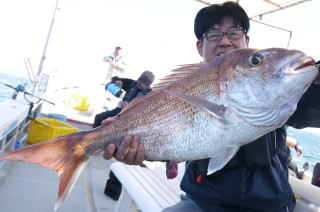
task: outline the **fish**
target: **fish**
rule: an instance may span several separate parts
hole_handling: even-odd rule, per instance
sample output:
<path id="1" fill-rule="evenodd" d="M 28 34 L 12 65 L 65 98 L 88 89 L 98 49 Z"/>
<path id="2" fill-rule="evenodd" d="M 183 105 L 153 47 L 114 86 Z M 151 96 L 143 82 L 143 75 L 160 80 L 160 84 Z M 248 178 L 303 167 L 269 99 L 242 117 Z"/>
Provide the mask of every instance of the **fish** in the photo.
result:
<path id="1" fill-rule="evenodd" d="M 90 130 L 73 133 L 59 137 L 33 145 L 29 145 L 1 156 L 0 160 L 23 161 L 42 165 L 51 169 L 58 173 L 60 180 L 58 195 L 54 210 L 58 208 L 71 190 L 79 175 L 92 156 L 104 151 L 109 143 L 114 143 L 118 149 L 123 138 L 128 134 L 141 136 L 141 142 L 144 146 L 145 160 L 182 162 L 210 158 L 207 173 L 210 174 L 224 167 L 236 153 L 240 147 L 253 141 L 265 134 L 284 125 L 297 108 L 297 103 L 316 77 L 318 73 L 314 59 L 300 51 L 277 48 L 259 49 L 244 48 L 235 50 L 217 57 L 211 61 L 194 64 L 183 65 L 175 69 L 147 94 L 134 100 L 117 115 L 109 120 L 107 124 Z"/>

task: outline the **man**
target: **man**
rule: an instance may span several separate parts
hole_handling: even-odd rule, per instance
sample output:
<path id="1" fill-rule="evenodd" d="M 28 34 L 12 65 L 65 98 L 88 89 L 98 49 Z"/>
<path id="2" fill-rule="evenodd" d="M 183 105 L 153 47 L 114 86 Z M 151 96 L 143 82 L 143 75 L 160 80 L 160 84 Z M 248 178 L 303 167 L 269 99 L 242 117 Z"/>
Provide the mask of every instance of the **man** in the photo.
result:
<path id="1" fill-rule="evenodd" d="M 181 197 L 181 201 L 175 205 L 166 209 L 165 212 L 182 211 L 216 211 L 223 212 L 246 211 L 250 212 L 254 211 L 283 212 L 292 211 L 295 205 L 295 199 L 291 188 L 288 182 L 288 175 L 287 160 L 288 154 L 286 150 L 286 128 L 284 126 L 259 138 L 255 141 L 240 148 L 238 152 L 224 168 L 206 177 L 201 181 L 197 181 L 199 171 L 205 163 L 205 160 L 195 161 L 188 162 L 184 176 L 181 183 L 181 189 L 186 192 L 186 195 Z M 248 47 L 249 37 L 247 34 L 249 30 L 249 20 L 247 15 L 243 9 L 237 4 L 233 2 L 224 2 L 226 3 L 212 5 L 201 9 L 196 16 L 194 28 L 195 34 L 198 40 L 196 44 L 199 53 L 203 58 L 204 62 L 208 62 L 225 53 L 235 49 Z M 290 126 L 298 128 L 308 127 L 320 127 L 320 88 L 312 85 L 299 102 L 297 111 L 291 117 L 286 124 Z M 143 147 L 138 136 L 126 136 L 122 144 L 114 155 L 115 145 L 109 145 L 106 150 L 104 156 L 107 159 L 113 156 L 118 160 L 130 164 L 139 164 L 143 158 Z"/>
<path id="2" fill-rule="evenodd" d="M 313 185 L 318 186 L 316 187 L 320 187 L 320 162 L 317 162 L 314 167 L 312 181 L 311 181 Z"/>
<path id="3" fill-rule="evenodd" d="M 118 46 L 117 46 L 112 54 L 103 58 L 104 63 L 105 62 L 108 62 L 109 64 L 107 75 L 105 80 L 107 81 L 105 82 L 109 82 L 114 75 L 120 76 L 119 75 L 124 73 L 126 68 L 126 65 L 123 58 L 122 53 L 122 48 Z"/>
<path id="4" fill-rule="evenodd" d="M 299 145 L 297 140 L 294 138 L 287 136 L 286 140 L 288 156 L 287 161 L 288 166 L 289 170 L 289 175 L 295 176 L 296 177 L 300 179 L 303 179 L 304 172 L 308 170 L 310 168 L 310 164 L 311 163 L 307 162 L 301 167 L 303 168 L 298 168 L 298 166 L 294 160 L 294 159 L 291 153 L 290 147 L 294 149 L 295 149 L 296 153 L 298 157 L 302 157 L 303 153 L 302 154 L 302 150 Z"/>
<path id="5" fill-rule="evenodd" d="M 121 112 L 122 109 L 130 102 L 134 99 L 144 95 L 150 91 L 151 91 L 150 85 L 152 84 L 155 78 L 154 74 L 150 71 L 144 71 L 137 80 L 134 80 L 125 78 L 113 77 L 111 83 L 106 84 L 107 89 L 108 85 L 115 84 L 121 84 L 121 87 L 126 93 L 122 100 L 118 104 L 118 105 L 115 109 L 97 114 L 94 121 L 93 128 L 100 126 L 103 120 L 116 115 Z"/>

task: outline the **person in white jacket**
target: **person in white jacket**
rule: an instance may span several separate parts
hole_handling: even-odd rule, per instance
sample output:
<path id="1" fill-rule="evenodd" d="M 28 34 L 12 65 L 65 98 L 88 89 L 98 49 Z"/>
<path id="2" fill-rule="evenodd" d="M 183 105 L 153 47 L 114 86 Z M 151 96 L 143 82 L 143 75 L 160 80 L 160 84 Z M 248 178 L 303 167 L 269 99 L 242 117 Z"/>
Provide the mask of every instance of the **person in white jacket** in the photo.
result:
<path id="1" fill-rule="evenodd" d="M 109 63 L 108 71 L 105 79 L 105 83 L 110 82 L 112 77 L 117 76 L 122 77 L 122 76 L 125 71 L 127 67 L 127 66 L 122 55 L 122 48 L 118 46 L 117 46 L 112 54 L 103 58 L 103 61 Z"/>

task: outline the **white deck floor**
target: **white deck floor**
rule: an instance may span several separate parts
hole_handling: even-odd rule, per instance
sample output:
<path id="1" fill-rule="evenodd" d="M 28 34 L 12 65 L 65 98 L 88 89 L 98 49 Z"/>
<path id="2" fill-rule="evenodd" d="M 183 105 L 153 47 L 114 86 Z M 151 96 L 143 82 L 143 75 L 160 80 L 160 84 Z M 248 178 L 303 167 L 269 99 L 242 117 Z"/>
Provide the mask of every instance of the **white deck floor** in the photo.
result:
<path id="1" fill-rule="evenodd" d="M 35 164 L 20 162 L 4 162 L 0 161 L 0 212 L 46 212 L 54 211 L 54 207 L 58 192 L 59 181 L 57 173 L 45 167 Z M 109 174 L 109 167 L 113 160 L 107 161 L 103 159 L 102 154 L 99 154 L 91 160 L 81 174 L 73 189 L 63 202 L 61 206 L 57 211 L 62 212 L 111 212 L 117 202 L 104 194 L 104 190 Z M 46 114 L 52 112 L 62 114 L 74 120 L 87 123 L 93 123 L 94 114 L 85 110 L 84 112 L 75 110 L 56 100 L 56 104 L 54 108 L 49 104 L 43 104 L 43 108 L 42 113 Z M 90 126 L 70 123 L 81 130 L 90 129 Z M 136 207 L 134 204 L 130 211 L 137 211 Z M 100 99 L 105 102 L 105 97 Z"/>
<path id="2" fill-rule="evenodd" d="M 54 211 L 54 207 L 57 196 L 58 188 L 58 175 L 50 169 L 33 164 L 20 162 L 10 162 L 8 169 L 7 175 L 0 177 L 0 212 L 35 212 Z M 81 212 L 111 212 L 116 202 L 104 194 L 105 183 L 109 176 L 109 165 L 113 162 L 104 160 L 102 155 L 97 155 L 90 161 L 85 169 L 80 176 L 73 189 L 64 201 L 61 206 L 57 211 L 60 212 L 70 212 L 74 211 Z M 135 207 L 130 211 L 138 211 Z"/>

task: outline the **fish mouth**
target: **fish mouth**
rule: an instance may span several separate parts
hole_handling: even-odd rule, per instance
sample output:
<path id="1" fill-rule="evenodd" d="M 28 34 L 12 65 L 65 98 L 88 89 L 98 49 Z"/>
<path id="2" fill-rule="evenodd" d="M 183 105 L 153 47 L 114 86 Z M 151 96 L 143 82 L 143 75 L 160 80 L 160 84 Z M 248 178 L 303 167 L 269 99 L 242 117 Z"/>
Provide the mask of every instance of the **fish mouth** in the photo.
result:
<path id="1" fill-rule="evenodd" d="M 288 74 L 300 74 L 311 71 L 312 70 L 315 68 L 315 61 L 312 57 L 308 56 L 303 56 L 299 58 L 295 61 L 295 62 L 291 64 L 291 68 Z"/>

